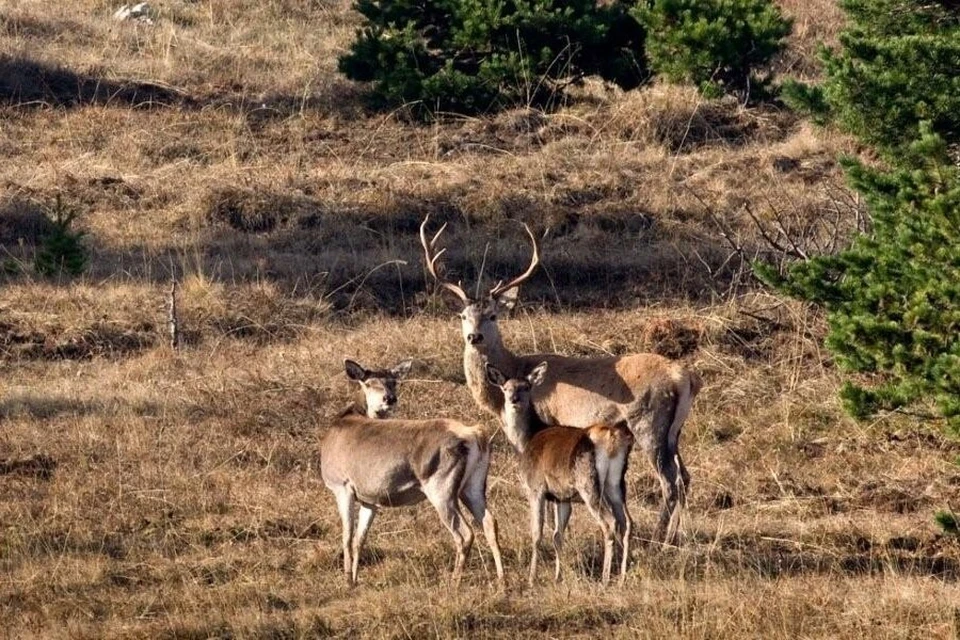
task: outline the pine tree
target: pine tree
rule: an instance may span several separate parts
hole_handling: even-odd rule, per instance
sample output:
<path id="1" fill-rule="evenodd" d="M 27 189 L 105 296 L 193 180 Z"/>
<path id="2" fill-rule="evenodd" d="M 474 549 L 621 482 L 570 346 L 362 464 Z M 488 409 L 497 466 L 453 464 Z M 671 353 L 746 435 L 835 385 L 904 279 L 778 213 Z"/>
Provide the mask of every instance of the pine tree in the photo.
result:
<path id="1" fill-rule="evenodd" d="M 651 68 L 671 81 L 696 84 L 706 95 L 716 97 L 723 93 L 734 93 L 746 97 L 763 93 L 769 79 L 758 75 L 758 70 L 785 46 L 785 39 L 792 29 L 792 21 L 783 17 L 777 5 L 770 0 L 648 0 L 637 5 L 632 12 L 647 30 L 646 49 Z"/>
<path id="2" fill-rule="evenodd" d="M 857 379 L 870 383 L 870 387 L 848 381 L 840 393 L 847 408 L 855 417 L 867 417 L 881 410 L 890 410 L 925 402 L 935 405 L 953 431 L 960 434 L 960 169 L 948 163 L 944 141 L 924 125 L 922 139 L 910 146 L 908 167 L 886 172 L 847 160 L 847 172 L 853 187 L 864 196 L 872 215 L 872 231 L 857 238 L 849 249 L 835 256 L 822 256 L 793 266 L 783 279 L 770 266 L 759 266 L 761 277 L 791 294 L 820 304 L 828 311 L 829 331 L 826 344 L 843 370 L 863 375 Z"/>
<path id="3" fill-rule="evenodd" d="M 832 120 L 893 159 L 919 137 L 919 122 L 924 121 L 951 146 L 960 143 L 960 7 L 952 0 L 842 0 L 841 4 L 850 19 L 850 25 L 839 37 L 842 47 L 838 51 L 824 50 L 822 54 L 826 70 L 826 81 L 817 87 L 794 82 L 784 83 L 783 94 L 788 103 L 813 114 L 821 121 Z"/>
<path id="4" fill-rule="evenodd" d="M 84 233 L 71 228 L 77 214 L 66 206 L 58 196 L 55 204 L 50 213 L 52 225 L 49 231 L 44 237 L 34 259 L 34 267 L 37 273 L 44 275 L 79 275 L 85 270 L 88 262 L 87 250 L 82 241 Z"/>
<path id="5" fill-rule="evenodd" d="M 389 107 L 408 105 L 421 116 L 441 111 L 475 114 L 520 105 L 545 106 L 559 94 L 565 82 L 595 73 L 626 88 L 636 86 L 648 76 L 643 65 L 643 31 L 619 0 L 601 5 L 585 0 L 358 0 L 355 7 L 366 19 L 348 53 L 339 59 L 339 70 L 351 79 L 372 83 L 376 106 Z"/>
<path id="6" fill-rule="evenodd" d="M 933 407 L 953 432 L 960 433 L 960 169 L 954 156 L 960 130 L 960 10 L 955 3 L 905 0 L 844 0 L 852 22 L 841 38 L 843 49 L 827 54 L 826 81 L 820 86 L 793 85 L 792 98 L 881 150 L 888 168 L 872 168 L 852 160 L 844 161 L 851 185 L 864 196 L 873 220 L 870 232 L 855 239 L 849 250 L 794 265 L 780 275 L 771 265 L 757 265 L 758 275 L 788 293 L 822 304 L 828 312 L 827 345 L 843 369 L 858 375 L 841 389 L 845 405 L 856 417 L 866 417 L 880 410 Z"/>

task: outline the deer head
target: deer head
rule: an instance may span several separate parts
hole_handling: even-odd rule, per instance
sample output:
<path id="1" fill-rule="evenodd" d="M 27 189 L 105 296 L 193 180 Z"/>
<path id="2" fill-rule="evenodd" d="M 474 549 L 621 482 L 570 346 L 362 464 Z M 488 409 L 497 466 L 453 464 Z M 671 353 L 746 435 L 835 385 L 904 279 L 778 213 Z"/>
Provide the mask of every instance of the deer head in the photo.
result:
<path id="1" fill-rule="evenodd" d="M 348 378 L 359 383 L 366 404 L 365 411 L 368 418 L 388 418 L 393 412 L 397 403 L 397 392 L 399 381 L 409 373 L 412 365 L 412 360 L 404 360 L 391 369 L 387 370 L 369 370 L 353 360 L 345 359 L 344 364 Z"/>
<path id="2" fill-rule="evenodd" d="M 426 228 L 429 219 L 428 215 L 420 226 L 420 238 L 424 249 L 426 266 L 428 271 L 440 287 L 456 296 L 461 305 L 459 314 L 463 338 L 465 342 L 481 351 L 497 347 L 502 344 L 497 323 L 500 313 L 512 310 L 516 304 L 520 285 L 532 275 L 539 263 L 539 251 L 536 239 L 529 227 L 524 223 L 524 227 L 530 239 L 533 252 L 530 265 L 524 273 L 506 282 L 502 280 L 489 289 L 487 293 L 479 299 L 474 299 L 465 292 L 460 283 L 454 284 L 440 277 L 437 270 L 437 263 L 445 248 L 437 251 L 436 246 L 441 235 L 446 228 L 446 222 L 431 239 L 427 239 Z"/>
<path id="3" fill-rule="evenodd" d="M 531 406 L 531 390 L 543 382 L 548 364 L 542 361 L 524 377 L 509 378 L 497 368 L 488 362 L 485 366 L 487 382 L 501 390 L 504 398 L 503 408 L 500 416 L 503 423 L 505 436 L 519 453 L 524 452 L 534 434 L 542 425 L 536 417 Z"/>
<path id="4" fill-rule="evenodd" d="M 522 378 L 508 378 L 501 371 L 491 364 L 487 363 L 486 368 L 487 379 L 489 383 L 500 388 L 503 392 L 506 406 L 515 411 L 525 411 L 528 407 L 532 388 L 541 384 L 544 379 L 548 365 L 547 362 L 541 362 Z"/>

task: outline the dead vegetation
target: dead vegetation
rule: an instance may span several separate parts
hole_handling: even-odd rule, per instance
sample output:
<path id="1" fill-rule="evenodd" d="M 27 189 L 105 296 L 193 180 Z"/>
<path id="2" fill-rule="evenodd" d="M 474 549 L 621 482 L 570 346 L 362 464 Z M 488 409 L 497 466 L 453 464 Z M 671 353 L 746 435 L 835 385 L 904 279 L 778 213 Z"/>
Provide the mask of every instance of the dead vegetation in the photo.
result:
<path id="1" fill-rule="evenodd" d="M 612 637 L 950 637 L 956 630 L 960 548 L 933 525 L 932 512 L 960 505 L 960 445 L 914 417 L 897 414 L 863 425 L 845 416 L 835 395 L 841 378 L 822 346 L 825 319 L 814 309 L 759 291 L 745 262 L 836 248 L 864 223 L 861 204 L 846 190 L 835 157 L 858 151 L 847 139 L 813 127 L 774 105 L 749 110 L 734 102 L 706 102 L 689 89 L 656 85 L 625 94 L 587 83 L 578 101 L 550 113 L 526 110 L 419 126 L 365 110 L 361 90 L 335 75 L 335 58 L 352 36 L 358 18 L 343 0 L 167 2 L 154 28 L 110 22 L 113 6 L 94 0 L 58 5 L 31 0 L 0 9 L 0 521 L 0 616 L 10 637 L 543 637 L 608 635 Z M 693 476 L 685 547 L 663 550 L 648 543 L 660 493 L 652 474 L 635 454 L 627 480 L 637 539 L 624 589 L 596 590 L 601 552 L 588 520 L 574 518 L 565 584 L 522 590 L 527 510 L 503 436 L 495 435 L 489 501 L 500 519 L 509 587 L 497 593 L 489 553 L 474 550 L 457 593 L 436 580 L 450 570 L 447 536 L 428 508 L 384 512 L 362 556 L 362 586 L 347 590 L 340 574 L 338 519 L 318 477 L 317 438 L 352 395 L 340 367 L 345 355 L 375 365 L 415 358 L 414 373 L 401 392 L 400 413 L 408 418 L 446 415 L 495 428 L 464 389 L 458 324 L 426 287 L 416 229 L 425 214 L 447 223 L 449 276 L 488 283 L 525 265 L 529 256 L 517 221 L 528 221 L 541 235 L 543 267 L 524 287 L 524 306 L 502 325 L 516 350 L 587 354 L 653 351 L 693 362 L 707 383 L 683 432 L 684 456 Z M 84 278 L 40 278 L 29 268 L 57 197 L 78 210 L 91 257 Z M 781 2 L 798 24 L 778 70 L 805 78 L 817 75 L 816 42 L 831 42 L 842 20 L 834 1 Z M 173 352 L 167 341 L 166 303 L 172 277 L 178 279 L 182 346 Z"/>

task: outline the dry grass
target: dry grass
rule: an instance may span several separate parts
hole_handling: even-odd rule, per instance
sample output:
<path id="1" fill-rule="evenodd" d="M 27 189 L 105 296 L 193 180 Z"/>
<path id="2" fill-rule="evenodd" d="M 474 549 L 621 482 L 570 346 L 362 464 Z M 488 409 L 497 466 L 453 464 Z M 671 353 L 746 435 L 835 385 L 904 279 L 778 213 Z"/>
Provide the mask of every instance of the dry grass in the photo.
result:
<path id="1" fill-rule="evenodd" d="M 824 319 L 810 308 L 757 291 L 742 269 L 741 257 L 773 254 L 758 230 L 786 229 L 810 250 L 842 242 L 858 224 L 859 205 L 845 187 L 834 157 L 857 148 L 780 110 L 704 101 L 687 89 L 657 85 L 626 94 L 588 85 L 581 101 L 550 114 L 524 110 L 421 127 L 364 111 L 359 89 L 335 75 L 335 60 L 358 22 L 342 0 L 158 2 L 161 18 L 153 28 L 111 23 L 113 6 L 96 0 L 63 5 L 21 0 L 0 11 L 0 261 L 28 272 L 0 277 L 0 614 L 8 637 L 596 637 L 949 637 L 956 634 L 960 548 L 932 525 L 932 511 L 960 503 L 959 445 L 903 415 L 863 426 L 844 416 L 835 397 L 840 378 L 821 346 Z M 527 516 L 510 454 L 497 434 L 490 501 L 501 523 L 509 586 L 497 592 L 488 553 L 479 541 L 460 591 L 448 588 L 453 547 L 429 507 L 379 515 L 362 561 L 360 587 L 348 590 L 339 572 L 339 519 L 317 473 L 317 438 L 351 393 L 339 366 L 346 355 L 377 366 L 413 356 L 418 363 L 400 398 L 405 416 L 450 415 L 494 427 L 462 386 L 458 329 L 439 301 L 426 295 L 415 230 L 425 213 L 450 222 L 448 266 L 472 284 L 486 249 L 485 281 L 521 268 L 527 256 L 516 219 L 543 230 L 544 268 L 524 292 L 530 304 L 502 325 L 517 350 L 594 354 L 651 350 L 691 360 L 707 381 L 682 440 L 693 478 L 686 547 L 671 550 L 638 543 L 624 589 L 597 588 L 599 543 L 587 518 L 575 517 L 569 541 L 571 566 L 564 584 L 522 589 Z M 74 281 L 34 278 L 28 269 L 55 196 L 78 208 L 91 252 L 91 273 Z M 832 0 L 784 3 L 798 27 L 781 67 L 805 78 L 817 74 L 812 43 L 834 37 L 842 19 Z M 653 476 L 637 453 L 629 475 L 630 501 L 641 540 L 651 531 L 658 498 Z M 180 278 L 185 345 L 175 354 L 164 345 L 165 293 L 171 275 Z"/>
<path id="2" fill-rule="evenodd" d="M 684 434 L 684 448 L 695 479 L 686 547 L 676 551 L 640 546 L 625 588 L 602 592 L 596 584 L 600 547 L 589 521 L 576 517 L 571 542 L 574 566 L 564 584 L 528 591 L 519 587 L 525 555 L 525 504 L 516 487 L 512 459 L 499 436 L 490 497 L 501 522 L 511 584 L 505 594 L 495 593 L 489 557 L 480 543 L 459 594 L 444 588 L 453 556 L 442 527 L 428 507 L 385 513 L 378 519 L 363 563 L 361 588 L 348 590 L 338 571 L 338 524 L 334 506 L 317 479 L 316 436 L 350 394 L 338 363 L 345 353 L 385 364 L 415 353 L 419 364 L 402 397 L 406 416 L 448 414 L 483 420 L 459 382 L 455 325 L 445 318 L 365 319 L 346 325 L 315 323 L 290 340 L 265 343 L 215 333 L 177 355 L 158 347 L 122 357 L 8 363 L 4 368 L 29 384 L 3 384 L 2 447 L 9 460 L 41 455 L 57 464 L 51 475 L 34 472 L 28 464 L 4 477 L 4 539 L 3 616 L 20 632 L 68 629 L 72 635 L 260 636 L 354 635 L 590 635 L 600 623 L 621 636 L 857 636 L 950 635 L 960 561 L 955 544 L 935 534 L 930 511 L 955 498 L 958 475 L 949 461 L 960 447 L 912 424 L 883 423 L 864 430 L 844 418 L 832 398 L 837 378 L 817 354 L 816 323 L 801 306 L 787 306 L 763 335 L 739 310 L 762 308 L 771 301 L 751 296 L 708 311 L 681 306 L 664 313 L 628 311 L 586 312 L 544 318 L 540 312 L 506 322 L 508 338 L 523 349 L 554 348 L 573 353 L 643 349 L 651 327 L 669 321 L 697 330 L 696 363 L 708 382 Z M 642 537 L 651 531 L 657 503 L 653 477 L 638 457 L 629 476 L 633 510 Z M 117 311 L 118 322 L 137 313 Z"/>
<path id="3" fill-rule="evenodd" d="M 819 51 L 822 46 L 833 47 L 838 44 L 837 35 L 844 25 L 845 17 L 837 2 L 826 0 L 811 1 L 803 0 L 780 0 L 779 3 L 785 15 L 793 19 L 793 31 L 788 40 L 788 48 L 777 63 L 777 70 L 806 80 L 816 78 L 820 73 Z"/>

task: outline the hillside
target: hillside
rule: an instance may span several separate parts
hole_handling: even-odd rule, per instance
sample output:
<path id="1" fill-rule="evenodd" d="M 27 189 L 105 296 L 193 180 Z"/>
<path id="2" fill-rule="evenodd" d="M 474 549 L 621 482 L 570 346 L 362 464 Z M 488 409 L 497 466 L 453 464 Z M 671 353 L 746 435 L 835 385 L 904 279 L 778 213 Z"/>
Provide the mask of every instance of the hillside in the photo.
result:
<path id="1" fill-rule="evenodd" d="M 114 6 L 98 0 L 61 4 L 23 0 L 0 7 L 0 526 L 0 614 L 8 637 L 402 637 L 499 636 L 732 637 L 950 637 L 958 632 L 960 547 L 932 522 L 935 510 L 960 504 L 959 444 L 908 415 L 859 424 L 843 414 L 835 395 L 841 379 L 821 345 L 826 323 L 817 309 L 766 292 L 750 275 L 748 260 L 836 250 L 865 224 L 866 211 L 845 184 L 836 157 L 863 149 L 774 105 L 747 108 L 735 101 L 704 101 L 692 89 L 655 84 L 626 94 L 588 81 L 569 104 L 550 114 L 529 109 L 423 125 L 365 110 L 362 89 L 336 74 L 336 56 L 349 44 L 359 20 L 344 0 L 162 1 L 154 25 L 113 22 Z M 352 393 L 341 368 L 344 356 L 378 367 L 414 357 L 413 378 L 401 389 L 400 416 L 450 416 L 496 428 L 463 386 L 459 324 L 440 297 L 428 294 L 417 232 L 425 215 L 448 223 L 446 264 L 469 287 L 517 274 L 530 258 L 520 222 L 529 222 L 541 238 L 542 268 L 523 289 L 521 309 L 500 323 L 515 350 L 591 354 L 654 351 L 690 361 L 706 381 L 680 445 L 693 477 L 684 547 L 663 549 L 648 543 L 660 494 L 641 453 L 632 457 L 628 489 L 638 542 L 624 588 L 598 588 L 599 539 L 587 516 L 575 509 L 566 555 L 574 565 L 563 584 L 522 588 L 527 556 L 527 514 L 510 449 L 496 434 L 489 503 L 500 521 L 509 586 L 498 593 L 483 540 L 475 546 L 460 590 L 449 588 L 453 552 L 448 535 L 428 505 L 378 514 L 362 559 L 360 587 L 348 589 L 340 573 L 340 519 L 318 473 L 318 438 Z M 89 272 L 81 278 L 46 279 L 31 272 L 32 261 L 57 200 L 74 212 L 90 252 Z M 781 0 L 797 25 L 778 71 L 807 78 L 817 75 L 816 43 L 834 39 L 843 19 L 833 0 Z M 173 278 L 179 282 L 184 344 L 175 352 L 166 343 L 166 300 Z"/>

